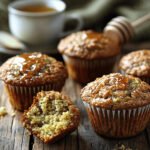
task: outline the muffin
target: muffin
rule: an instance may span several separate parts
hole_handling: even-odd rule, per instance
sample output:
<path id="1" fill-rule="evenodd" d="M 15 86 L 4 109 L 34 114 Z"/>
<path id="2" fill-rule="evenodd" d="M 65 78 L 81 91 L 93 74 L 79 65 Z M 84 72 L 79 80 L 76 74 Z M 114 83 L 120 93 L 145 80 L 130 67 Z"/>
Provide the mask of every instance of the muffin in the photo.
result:
<path id="1" fill-rule="evenodd" d="M 90 120 L 93 127 L 98 134 L 103 135 L 109 137 L 121 138 L 134 136 L 144 130 L 147 125 L 149 121 L 150 115 L 150 85 L 144 82 L 138 78 L 132 76 L 119 74 L 120 73 L 113 73 L 111 74 L 102 76 L 101 78 L 98 78 L 94 81 L 88 84 L 82 89 L 81 93 L 81 97 L 83 101 L 88 114 Z"/>
<path id="2" fill-rule="evenodd" d="M 75 33 L 72 34 L 61 40 L 58 46 L 58 50 L 62 55 L 67 66 L 68 71 L 71 78 L 81 83 L 86 83 L 95 79 L 95 78 L 104 74 L 112 72 L 112 71 L 116 58 L 120 51 L 120 48 L 118 44 L 115 40 L 110 38 L 102 33 L 100 33 L 88 30 L 89 31 L 83 31 Z"/>
<path id="3" fill-rule="evenodd" d="M 67 71 L 63 64 L 59 62 L 53 58 L 43 54 L 34 52 L 36 53 L 26 53 L 16 56 L 13 57 L 7 60 L 0 68 L 0 79 L 3 80 L 4 86 L 5 87 L 10 99 L 11 104 L 17 109 L 23 111 L 23 110 L 28 108 L 32 103 L 33 96 L 38 92 L 42 90 L 53 90 L 60 91 L 62 88 L 64 84 L 67 77 Z"/>
<path id="4" fill-rule="evenodd" d="M 138 50 L 140 51 L 135 51 L 130 53 L 126 55 L 120 60 L 119 67 L 120 72 L 124 74 L 132 75 L 136 77 L 138 77 L 142 80 L 150 84 L 150 50 Z"/>
<path id="5" fill-rule="evenodd" d="M 26 111 L 24 112 L 23 117 L 23 124 L 31 133 L 39 138 L 44 142 L 46 143 L 50 143 L 54 142 L 69 133 L 73 131 L 78 127 L 80 119 L 80 115 L 79 110 L 71 101 L 68 97 L 58 92 L 52 91 L 40 91 L 34 99 L 33 103 L 30 108 Z"/>

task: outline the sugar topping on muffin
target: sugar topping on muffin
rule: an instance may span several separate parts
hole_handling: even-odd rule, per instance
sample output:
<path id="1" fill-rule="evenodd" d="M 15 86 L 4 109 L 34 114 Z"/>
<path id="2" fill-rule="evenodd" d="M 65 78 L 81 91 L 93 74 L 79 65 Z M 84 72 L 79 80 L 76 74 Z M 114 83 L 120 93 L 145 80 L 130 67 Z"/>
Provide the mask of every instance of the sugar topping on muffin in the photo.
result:
<path id="1" fill-rule="evenodd" d="M 23 118 L 23 122 L 25 127 L 35 135 L 45 142 L 52 142 L 58 139 L 64 135 L 76 129 L 79 123 L 80 118 L 79 117 L 79 112 L 78 108 L 74 105 L 73 104 L 69 98 L 65 96 L 58 92 L 51 91 L 47 91 L 47 92 L 42 91 L 37 94 L 31 107 L 24 113 Z"/>
<path id="2" fill-rule="evenodd" d="M 114 41 L 113 43 L 113 39 L 109 39 L 111 38 L 105 36 L 104 34 L 89 30 L 87 31 L 82 31 L 75 33 L 72 34 L 61 40 L 60 44 L 58 45 L 58 49 L 60 52 L 61 53 L 70 56 L 87 59 L 100 58 L 110 57 L 118 54 L 120 50 L 118 46 Z"/>
<path id="3" fill-rule="evenodd" d="M 140 106 L 143 106 L 149 103 L 150 103 L 150 98 L 149 100 L 150 94 L 150 86 L 146 83 L 142 81 L 138 78 L 126 75 L 122 75 L 118 73 L 111 73 L 113 74 L 105 75 L 100 78 L 98 78 L 94 81 L 90 83 L 82 89 L 81 94 L 82 99 L 88 103 L 95 106 L 100 106 L 100 107 L 116 109 L 128 108 L 132 108 Z"/>
<path id="4" fill-rule="evenodd" d="M 36 53 L 26 53 L 16 56 L 13 57 L 7 60 L 0 68 L 0 78 L 6 83 L 10 83 L 14 85 L 38 85 L 39 83 L 42 84 L 49 83 L 52 81 L 58 80 L 61 78 L 65 80 L 65 79 L 67 76 L 67 72 L 65 68 L 62 63 L 47 55 L 35 52 Z"/>
<path id="5" fill-rule="evenodd" d="M 128 74 L 140 77 L 141 76 L 150 77 L 150 50 L 138 50 L 140 51 L 135 51 L 128 54 L 123 57 L 120 62 L 119 66 L 120 70 L 121 70 L 127 74 Z"/>

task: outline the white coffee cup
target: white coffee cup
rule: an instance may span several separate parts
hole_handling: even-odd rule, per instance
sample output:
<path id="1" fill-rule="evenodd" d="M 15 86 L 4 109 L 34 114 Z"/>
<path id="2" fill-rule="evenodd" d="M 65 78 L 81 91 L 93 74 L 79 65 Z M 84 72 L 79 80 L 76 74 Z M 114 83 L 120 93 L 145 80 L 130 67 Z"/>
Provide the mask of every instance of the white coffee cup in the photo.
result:
<path id="1" fill-rule="evenodd" d="M 15 36 L 20 40 L 28 44 L 37 45 L 44 44 L 49 42 L 57 38 L 61 35 L 67 34 L 63 32 L 64 24 L 66 20 L 72 18 L 77 20 L 78 24 L 75 30 L 78 30 L 82 28 L 82 21 L 80 17 L 78 16 L 72 16 L 66 17 L 64 13 L 66 6 L 64 2 L 60 0 L 20 0 L 22 1 L 17 1 L 13 2 L 8 6 L 9 16 L 9 26 L 11 33 Z M 57 10 L 53 12 L 30 12 L 19 10 L 20 8 L 24 6 L 28 6 L 35 5 L 45 5 L 53 8 Z"/>

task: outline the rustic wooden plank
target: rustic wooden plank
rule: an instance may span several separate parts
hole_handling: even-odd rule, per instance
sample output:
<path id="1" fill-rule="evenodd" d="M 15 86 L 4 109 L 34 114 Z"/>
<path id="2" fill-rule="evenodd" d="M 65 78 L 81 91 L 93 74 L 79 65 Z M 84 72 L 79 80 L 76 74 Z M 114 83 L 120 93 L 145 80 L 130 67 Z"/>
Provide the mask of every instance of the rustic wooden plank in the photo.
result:
<path id="1" fill-rule="evenodd" d="M 150 149 L 150 145 L 149 144 L 146 136 L 146 132 L 145 131 L 143 132 L 139 135 L 135 137 L 126 139 L 115 139 L 105 138 L 96 134 L 92 128 L 92 127 L 89 121 L 84 107 L 81 99 L 80 98 L 80 94 L 81 86 L 82 85 L 76 84 L 76 88 L 77 99 L 78 105 L 81 111 L 81 123 L 78 129 L 79 149 L 84 149 L 91 150 L 89 149 L 96 150 L 101 149 L 105 150 L 109 149 L 109 150 L 117 148 L 123 145 L 127 148 L 131 148 L 135 150 L 135 149 L 142 150 L 148 150 Z"/>
<path id="2" fill-rule="evenodd" d="M 21 121 L 21 117 L 22 113 L 16 111 L 12 108 L 9 102 L 8 96 L 7 95 L 5 91 L 5 89 L 4 91 L 1 82 L 0 84 L 0 96 L 1 94 L 0 102 L 0 106 L 5 106 L 8 112 L 8 115 L 5 116 L 0 118 L 0 150 L 28 150 L 29 148 L 29 142 L 30 136 L 23 127 Z M 16 116 L 11 116 L 14 111 L 15 111 L 15 115 Z"/>
<path id="3" fill-rule="evenodd" d="M 27 130 L 23 128 L 21 121 L 22 113 L 17 112 L 12 125 L 12 129 L 14 130 L 14 150 L 20 150 L 18 149 L 27 150 L 29 149 L 29 145 L 30 135 L 27 131 Z"/>
<path id="4" fill-rule="evenodd" d="M 38 138 L 34 137 L 32 138 L 34 138 L 33 145 L 33 150 L 43 150 L 43 142 L 41 142 Z"/>
<path id="5" fill-rule="evenodd" d="M 101 149 L 108 149 L 108 147 L 109 145 L 102 143 L 102 141 L 100 140 L 98 135 L 94 132 L 92 126 L 91 128 L 91 124 L 90 124 L 88 119 L 87 114 L 84 107 L 81 99 L 80 98 L 80 91 L 82 87 L 78 84 L 73 85 L 76 86 L 76 90 L 77 104 L 80 109 L 81 113 L 81 121 L 80 125 L 78 129 L 78 134 L 79 148 L 80 150 L 84 149 L 88 150 Z"/>
<path id="6" fill-rule="evenodd" d="M 78 130 L 75 131 L 71 134 L 66 136 L 65 145 L 65 150 L 77 150 L 78 148 Z M 68 79 L 66 82 L 64 89 L 63 88 L 63 93 L 64 93 L 70 97 L 73 102 L 77 105 L 77 100 L 76 93 L 73 91 L 77 91 L 75 90 L 74 81 L 73 83 L 71 79 Z"/>
<path id="7" fill-rule="evenodd" d="M 34 137 L 34 139 L 33 150 L 64 150 L 65 148 L 65 138 L 64 138 L 60 140 L 55 143 L 51 144 L 45 144 L 40 140 L 38 138 Z"/>
<path id="8" fill-rule="evenodd" d="M 43 146 L 43 150 L 65 150 L 65 138 L 63 138 L 61 139 L 55 143 L 53 144 L 44 144 Z"/>

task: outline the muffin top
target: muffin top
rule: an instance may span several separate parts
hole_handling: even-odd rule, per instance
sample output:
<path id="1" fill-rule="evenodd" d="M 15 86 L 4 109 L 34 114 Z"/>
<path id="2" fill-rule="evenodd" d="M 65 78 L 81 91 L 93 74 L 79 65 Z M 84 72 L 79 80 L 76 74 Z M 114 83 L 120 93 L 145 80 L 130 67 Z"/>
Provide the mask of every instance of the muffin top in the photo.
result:
<path id="1" fill-rule="evenodd" d="M 7 60 L 0 68 L 0 79 L 9 84 L 16 85 L 30 86 L 41 85 L 49 83 L 54 83 L 52 82 L 64 80 L 67 78 L 67 73 L 66 69 L 62 63 L 56 60 L 55 59 L 44 54 L 39 53 L 35 52 L 36 53 L 26 53 L 19 55 L 13 57 Z"/>
<path id="2" fill-rule="evenodd" d="M 119 64 L 119 68 L 124 72 L 127 74 L 136 76 L 141 77 L 139 76 L 150 77 L 150 50 L 138 50 L 140 51 L 135 51 L 128 54 L 121 59 Z"/>
<path id="3" fill-rule="evenodd" d="M 34 97 L 34 100 L 32 106 L 26 111 L 25 112 L 23 116 L 23 123 L 26 128 L 34 134 L 38 136 L 39 138 L 45 142 L 50 142 L 55 141 L 56 137 L 61 137 L 61 135 L 65 135 L 65 133 L 67 133 L 77 128 L 78 125 L 80 120 L 80 116 L 79 109 L 71 102 L 70 98 L 58 92 L 52 91 L 43 91 L 38 93 L 36 97 Z"/>
<path id="4" fill-rule="evenodd" d="M 111 74 L 102 76 L 101 78 L 97 78 L 96 80 L 88 84 L 83 88 L 81 92 L 81 96 L 82 100 L 92 105 L 104 108 L 111 109 L 125 109 L 134 108 L 138 107 L 143 106 L 150 103 L 150 86 L 146 83 L 142 81 L 138 78 L 132 76 L 119 74 L 120 73 L 113 73 Z"/>
<path id="5" fill-rule="evenodd" d="M 101 33 L 96 32 L 90 30 L 86 31 L 82 31 L 75 33 L 72 34 L 61 40 L 58 46 L 58 50 L 61 51 L 59 52 L 68 56 L 80 58 L 89 59 L 101 58 L 110 57 L 118 54 L 120 50 L 117 43 L 115 45 L 115 42 L 113 40 Z"/>

